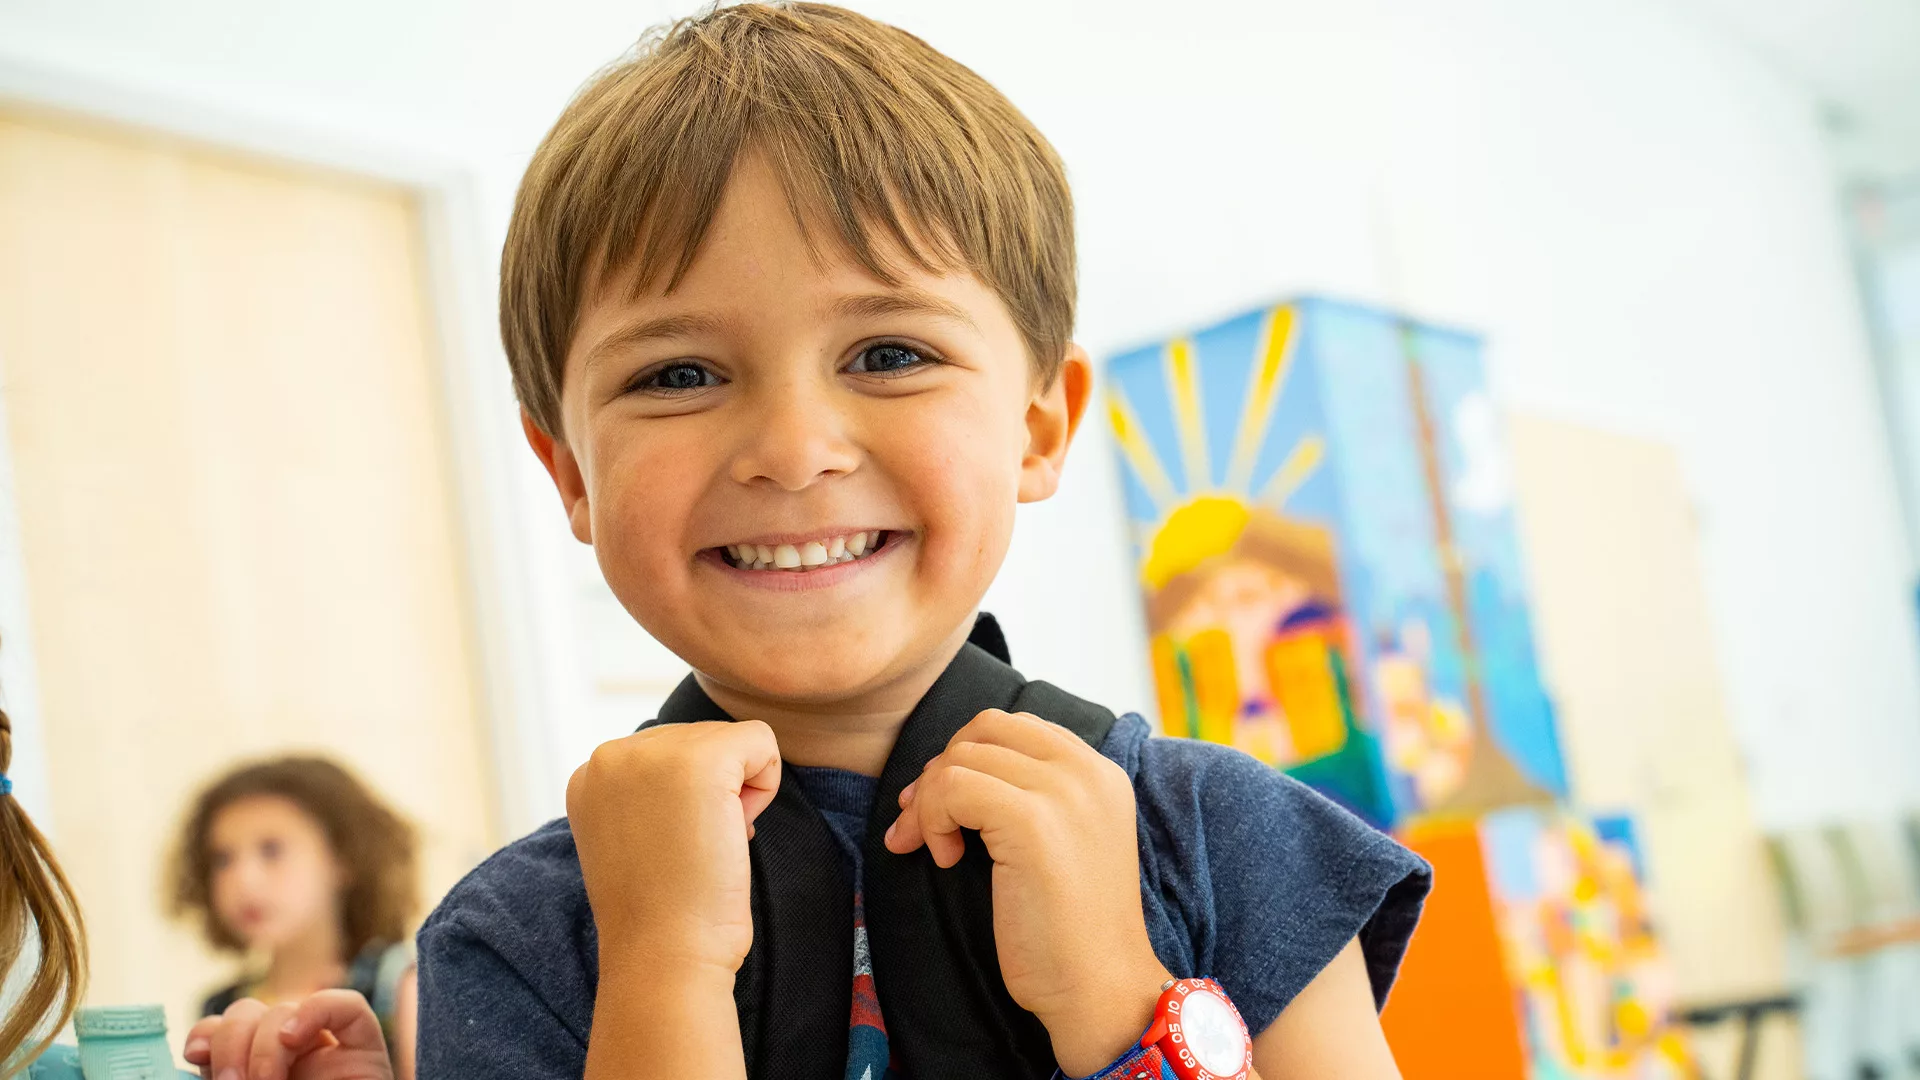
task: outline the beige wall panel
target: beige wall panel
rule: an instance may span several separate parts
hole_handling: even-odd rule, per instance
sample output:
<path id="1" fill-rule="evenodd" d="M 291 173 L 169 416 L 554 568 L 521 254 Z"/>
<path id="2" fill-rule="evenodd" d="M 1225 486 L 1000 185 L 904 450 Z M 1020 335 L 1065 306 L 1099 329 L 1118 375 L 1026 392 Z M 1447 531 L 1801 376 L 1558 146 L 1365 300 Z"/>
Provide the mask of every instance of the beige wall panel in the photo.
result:
<path id="1" fill-rule="evenodd" d="M 193 789 L 237 759 L 295 748 L 325 750 L 345 760 L 423 827 L 424 883 L 432 899 L 496 844 L 467 586 L 414 204 L 404 191 L 319 173 L 287 170 L 116 130 L 0 113 L 0 398 L 8 412 L 59 849 L 80 893 L 94 943 L 93 1003 L 164 1001 L 177 1035 L 198 995 L 233 969 L 160 915 L 159 883 L 165 847 Z"/>
<path id="2" fill-rule="evenodd" d="M 1643 829 L 1658 916 L 1683 1000 L 1706 1001 L 1779 991 L 1784 985 L 1781 919 L 1720 690 L 1690 504 L 1675 453 L 1662 444 L 1582 428 L 1540 417 L 1517 415 L 1509 423 L 1521 536 L 1531 572 L 1537 634 L 1576 800 L 1584 809 L 1630 809 Z M 1764 1059 L 1783 1076 L 1797 1076 L 1795 1047 L 1772 1029 Z"/>

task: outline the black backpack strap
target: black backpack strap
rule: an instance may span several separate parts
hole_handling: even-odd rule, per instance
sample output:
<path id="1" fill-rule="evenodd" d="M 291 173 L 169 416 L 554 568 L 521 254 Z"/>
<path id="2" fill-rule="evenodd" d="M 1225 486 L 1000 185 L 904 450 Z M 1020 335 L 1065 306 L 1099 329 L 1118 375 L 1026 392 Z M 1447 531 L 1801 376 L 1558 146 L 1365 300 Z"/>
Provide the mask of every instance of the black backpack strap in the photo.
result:
<path id="1" fill-rule="evenodd" d="M 1117 720 L 1115 714 L 1103 707 L 1070 694 L 1047 682 L 1034 680 L 1023 686 L 1009 711 L 1029 713 L 1069 729 L 1095 749 L 1100 749 Z"/>
<path id="2" fill-rule="evenodd" d="M 973 1080 L 979 1076 L 1049 1078 L 1056 1068 L 1050 1036 L 1038 1019 L 1014 1002 L 1001 977 L 993 930 L 992 862 L 978 834 L 967 829 L 965 855 L 956 867 L 940 870 L 924 848 L 902 857 L 884 849 L 884 832 L 896 817 L 899 793 L 970 719 L 989 708 L 1028 712 L 1064 726 L 1097 748 L 1116 721 L 1113 713 L 1042 682 L 1028 683 L 1018 672 L 977 643 L 982 627 L 998 628 L 985 616 L 975 627 L 975 642 L 965 646 L 909 717 L 883 773 L 863 850 L 867 923 L 876 987 L 889 1031 L 889 1046 L 907 1074 L 918 1080 Z"/>
<path id="3" fill-rule="evenodd" d="M 882 774 L 863 849 L 865 910 L 876 989 L 889 1034 L 889 1049 L 906 1074 L 918 1080 L 973 1080 L 979 1076 L 1048 1079 L 1055 1069 L 1050 1037 L 1041 1022 L 1011 999 L 999 969 L 992 919 L 992 863 L 978 834 L 967 829 L 965 854 L 955 868 L 939 869 L 925 848 L 900 856 L 885 849 L 884 832 L 897 816 L 899 794 L 968 721 L 987 708 L 1011 709 L 1025 683 L 1019 673 L 978 646 L 967 643 L 909 716 Z"/>
<path id="4" fill-rule="evenodd" d="M 1004 664 L 1011 665 L 1010 650 L 1003 631 L 995 617 L 988 612 L 979 612 L 976 616 L 974 628 L 969 633 L 968 642 L 980 648 Z"/>
<path id="5" fill-rule="evenodd" d="M 1045 681 L 1025 682 L 1008 707 L 1007 711 L 1028 713 L 1068 728 L 1098 750 L 1117 719 L 1111 711 L 1068 693 Z M 1010 652 L 1004 633 L 996 618 L 991 613 L 979 612 L 967 643 L 978 647 L 1003 664 L 1011 665 Z"/>
<path id="6" fill-rule="evenodd" d="M 749 1078 L 762 1080 L 844 1080 L 853 964 L 853 893 L 841 868 L 844 857 L 819 813 L 812 807 L 790 772 L 784 772 L 777 796 L 755 821 L 755 837 L 750 841 L 752 944 L 735 980 L 734 995 Z M 653 724 L 731 719 L 689 675 L 666 700 Z"/>
<path id="7" fill-rule="evenodd" d="M 748 956 L 736 976 L 734 994 L 750 1076 L 764 1080 L 843 1080 L 847 1056 L 847 1033 L 853 975 L 853 894 L 841 865 L 845 855 L 789 772 L 773 802 L 756 818 L 754 839 L 750 840 L 752 940 Z"/>

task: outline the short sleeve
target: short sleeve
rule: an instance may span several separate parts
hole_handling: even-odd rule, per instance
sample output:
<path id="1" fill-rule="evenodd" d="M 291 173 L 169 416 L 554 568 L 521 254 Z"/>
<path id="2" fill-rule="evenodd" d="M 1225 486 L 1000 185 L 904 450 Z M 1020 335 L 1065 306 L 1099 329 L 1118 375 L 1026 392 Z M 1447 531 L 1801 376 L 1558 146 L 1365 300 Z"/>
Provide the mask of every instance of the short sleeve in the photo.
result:
<path id="1" fill-rule="evenodd" d="M 597 947 L 571 838 L 563 820 L 548 826 L 494 856 L 455 887 L 418 933 L 418 1080 L 575 1080 L 583 1074 L 597 978 Z"/>
<path id="2" fill-rule="evenodd" d="M 1144 721 L 1130 715 L 1102 749 L 1134 774 L 1142 843 L 1144 900 L 1162 907 L 1160 925 L 1182 930 L 1195 973 L 1221 982 L 1255 1033 L 1264 1030 L 1349 942 L 1358 939 L 1370 974 L 1377 1008 L 1384 1004 L 1432 883 L 1431 868 L 1412 852 L 1305 785 L 1231 747 L 1184 739 L 1148 737 Z"/>

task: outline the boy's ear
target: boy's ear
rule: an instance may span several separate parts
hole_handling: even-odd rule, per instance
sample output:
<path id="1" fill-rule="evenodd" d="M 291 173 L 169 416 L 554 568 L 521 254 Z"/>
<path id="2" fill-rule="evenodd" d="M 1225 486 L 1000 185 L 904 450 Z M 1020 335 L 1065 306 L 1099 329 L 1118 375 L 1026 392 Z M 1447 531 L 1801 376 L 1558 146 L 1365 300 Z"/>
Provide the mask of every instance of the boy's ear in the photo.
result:
<path id="1" fill-rule="evenodd" d="M 1083 416 L 1091 392 L 1092 366 L 1086 351 L 1076 343 L 1069 343 L 1060 366 L 1051 383 L 1035 395 L 1027 410 L 1026 421 L 1029 436 L 1019 488 L 1019 502 L 1034 502 L 1046 499 L 1056 491 L 1067 451 Z"/>
<path id="2" fill-rule="evenodd" d="M 583 475 L 567 442 L 546 433 L 523 407 L 521 414 L 523 431 L 531 447 L 549 474 L 562 500 L 573 535 L 582 543 L 592 544 L 590 508 Z"/>

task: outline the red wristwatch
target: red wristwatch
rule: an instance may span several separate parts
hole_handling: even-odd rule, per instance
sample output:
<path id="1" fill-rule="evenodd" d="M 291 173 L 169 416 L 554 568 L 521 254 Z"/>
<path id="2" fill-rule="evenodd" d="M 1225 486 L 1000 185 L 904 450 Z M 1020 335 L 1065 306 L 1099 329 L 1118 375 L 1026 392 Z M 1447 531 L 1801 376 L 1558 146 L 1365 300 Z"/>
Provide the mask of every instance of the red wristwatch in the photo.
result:
<path id="1" fill-rule="evenodd" d="M 1151 1025 L 1139 1043 L 1150 1061 L 1155 1052 L 1178 1080 L 1246 1080 L 1252 1067 L 1252 1041 L 1241 1014 L 1213 979 L 1170 980 L 1164 985 Z"/>

